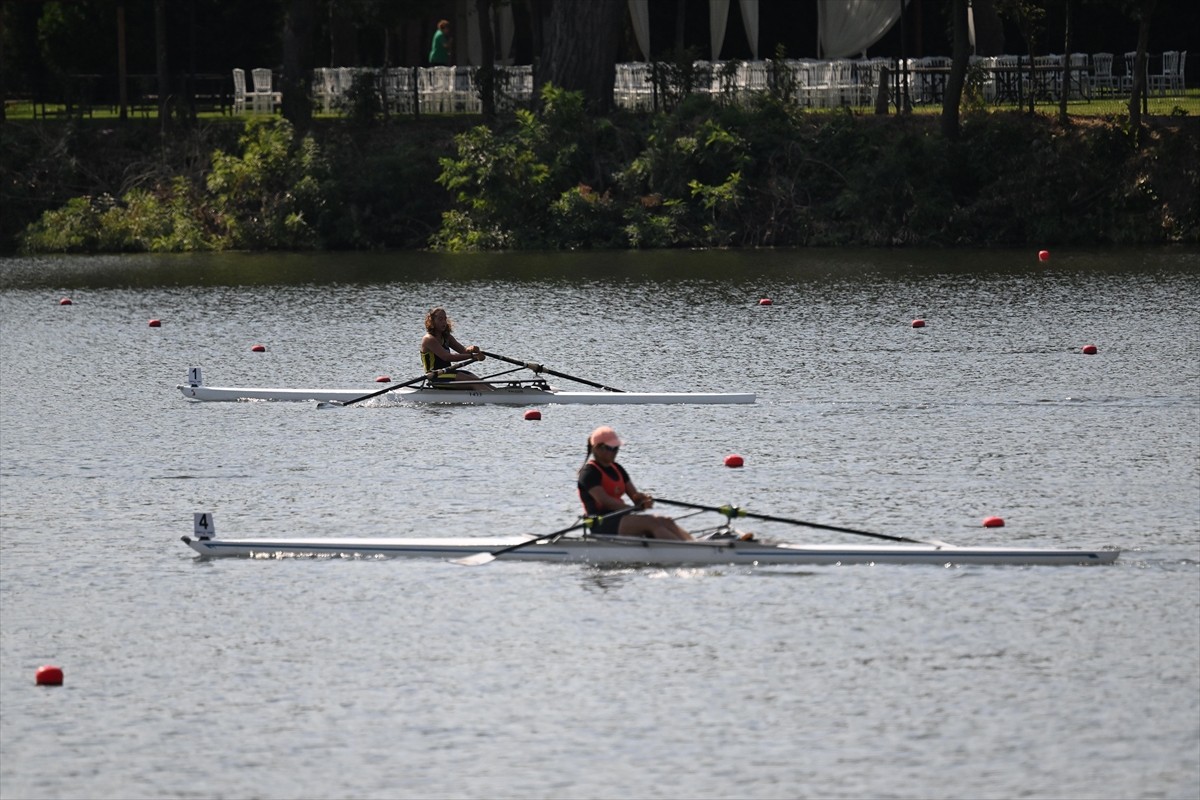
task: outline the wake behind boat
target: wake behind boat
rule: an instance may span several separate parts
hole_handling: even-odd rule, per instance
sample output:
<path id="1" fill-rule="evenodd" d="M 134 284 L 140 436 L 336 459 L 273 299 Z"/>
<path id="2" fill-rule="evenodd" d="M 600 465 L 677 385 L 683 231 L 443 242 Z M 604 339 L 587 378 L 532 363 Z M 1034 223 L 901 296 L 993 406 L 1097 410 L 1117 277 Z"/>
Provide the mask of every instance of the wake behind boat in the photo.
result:
<path id="1" fill-rule="evenodd" d="M 188 372 L 188 383 L 176 385 L 186 399 L 197 401 L 310 401 L 342 405 L 347 405 L 375 394 L 384 396 L 387 402 L 465 404 L 473 405 L 494 404 L 530 405 L 555 404 L 753 404 L 757 397 L 752 393 L 649 392 L 622 391 L 605 388 L 595 391 L 566 391 L 548 384 L 544 378 L 501 378 L 505 373 L 482 380 L 489 389 L 452 389 L 421 378 L 413 380 L 421 385 L 388 387 L 374 392 L 364 389 L 294 388 L 215 386 L 204 385 L 201 368 L 191 367 Z"/>
<path id="2" fill-rule="evenodd" d="M 301 538 L 216 538 L 212 514 L 196 513 L 193 537 L 183 536 L 182 541 L 203 557 L 285 558 L 290 557 L 339 557 L 434 558 L 469 563 L 485 563 L 491 559 L 615 566 L 675 566 L 740 565 L 745 566 L 887 564 L 984 565 L 1094 565 L 1114 563 L 1120 552 L 1116 550 L 1098 550 L 963 546 L 905 541 L 897 544 L 799 544 L 742 539 L 745 534 L 723 526 L 704 533 L 695 541 L 674 541 L 614 536 L 599 536 L 577 531 L 583 523 L 548 536 L 429 538 L 305 537 Z"/>

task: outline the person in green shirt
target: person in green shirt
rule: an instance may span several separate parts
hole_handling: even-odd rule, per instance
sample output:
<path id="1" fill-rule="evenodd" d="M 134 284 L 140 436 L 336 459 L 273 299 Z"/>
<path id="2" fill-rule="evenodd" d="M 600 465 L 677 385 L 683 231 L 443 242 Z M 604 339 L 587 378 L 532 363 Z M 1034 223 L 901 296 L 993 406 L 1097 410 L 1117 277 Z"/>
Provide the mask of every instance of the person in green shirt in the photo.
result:
<path id="1" fill-rule="evenodd" d="M 429 58 L 430 66 L 445 66 L 450 64 L 451 48 L 451 39 L 449 35 L 450 25 L 448 20 L 443 19 L 438 22 L 437 29 L 433 36 Z"/>

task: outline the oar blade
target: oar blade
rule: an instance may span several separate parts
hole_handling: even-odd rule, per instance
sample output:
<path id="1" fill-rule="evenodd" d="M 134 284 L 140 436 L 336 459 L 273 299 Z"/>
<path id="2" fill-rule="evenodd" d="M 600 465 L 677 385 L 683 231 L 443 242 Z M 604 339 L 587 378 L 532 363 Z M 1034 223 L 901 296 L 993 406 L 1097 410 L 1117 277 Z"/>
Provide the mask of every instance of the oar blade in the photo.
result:
<path id="1" fill-rule="evenodd" d="M 345 407 L 345 403 L 335 400 L 328 401 L 318 401 L 317 405 L 317 409 L 323 409 Z"/>
<path id="2" fill-rule="evenodd" d="M 481 566 L 489 563 L 495 560 L 496 556 L 491 553 L 485 551 L 469 556 L 451 560 L 453 563 L 464 566 Z"/>

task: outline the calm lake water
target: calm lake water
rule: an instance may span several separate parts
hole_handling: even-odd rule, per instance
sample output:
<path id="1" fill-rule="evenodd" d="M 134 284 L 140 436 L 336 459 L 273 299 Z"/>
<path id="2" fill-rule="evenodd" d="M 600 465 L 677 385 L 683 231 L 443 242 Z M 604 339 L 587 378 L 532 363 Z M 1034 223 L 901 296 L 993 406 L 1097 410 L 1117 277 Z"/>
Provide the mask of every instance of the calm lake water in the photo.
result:
<path id="1" fill-rule="evenodd" d="M 1029 252 L 805 251 L 480 255 L 250 255 L 4 259 L 0 269 L 0 794 L 7 798 L 1179 798 L 1200 795 L 1200 250 L 1057 252 L 1044 264 Z M 669 497 L 828 524 L 961 543 L 1122 548 L 1115 566 L 1045 568 L 878 566 L 812 568 L 606 569 L 501 562 L 474 569 L 436 561 L 368 560 L 201 561 L 179 541 L 202 509 L 226 536 L 542 534 L 569 525 L 579 512 L 573 481 L 590 429 L 613 424 L 627 441 L 621 457 L 643 490 Z M 756 391 L 755 406 L 548 406 L 534 423 L 517 407 L 408 407 L 383 402 L 325 411 L 310 403 L 190 404 L 174 388 L 197 365 L 211 384 L 380 388 L 374 377 L 415 378 L 422 314 L 434 303 L 448 306 L 462 341 L 623 389 Z M 759 533 L 793 541 L 840 541 L 808 527 L 759 524 Z M 41 664 L 63 667 L 63 688 L 34 686 Z M 743 470 L 722 466 L 729 453 L 745 457 Z"/>

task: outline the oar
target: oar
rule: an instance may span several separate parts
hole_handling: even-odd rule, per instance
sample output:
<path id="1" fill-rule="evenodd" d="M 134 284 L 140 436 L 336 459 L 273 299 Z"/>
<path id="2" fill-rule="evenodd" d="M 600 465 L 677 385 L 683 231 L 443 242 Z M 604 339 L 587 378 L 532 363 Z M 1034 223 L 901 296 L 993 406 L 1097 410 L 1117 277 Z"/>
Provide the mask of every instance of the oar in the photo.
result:
<path id="1" fill-rule="evenodd" d="M 752 518 L 761 520 L 786 523 L 820 529 L 895 541 L 934 545 L 935 546 L 948 546 L 945 542 L 918 540 L 906 537 L 879 533 L 823 524 L 800 520 L 753 513 L 736 506 L 728 505 L 717 507 L 655 497 L 655 501 L 681 507 L 690 508 L 720 513 L 731 519 L 738 517 Z"/>
<path id="2" fill-rule="evenodd" d="M 542 541 L 553 538 L 578 529 L 594 527 L 604 520 L 615 518 L 631 512 L 638 509 L 635 505 L 602 516 L 588 517 L 569 527 L 510 546 L 494 551 L 486 551 L 458 559 L 452 559 L 453 563 L 466 566 L 477 566 L 489 563 L 498 556 L 527 546 Z"/>
<path id="3" fill-rule="evenodd" d="M 424 374 L 410 380 L 397 384 L 390 385 L 385 388 L 344 402 L 335 400 L 321 401 L 316 405 L 318 409 L 349 406 L 360 402 L 392 391 L 396 389 L 412 385 L 446 372 L 454 371 L 456 367 L 452 365 L 447 367 Z"/>
<path id="4" fill-rule="evenodd" d="M 546 368 L 542 365 L 530 362 L 524 362 L 501 355 L 485 351 L 481 351 L 483 355 L 529 369 L 536 373 L 544 372 L 554 376 L 611 392 L 623 393 L 623 390 L 593 382 Z"/>

